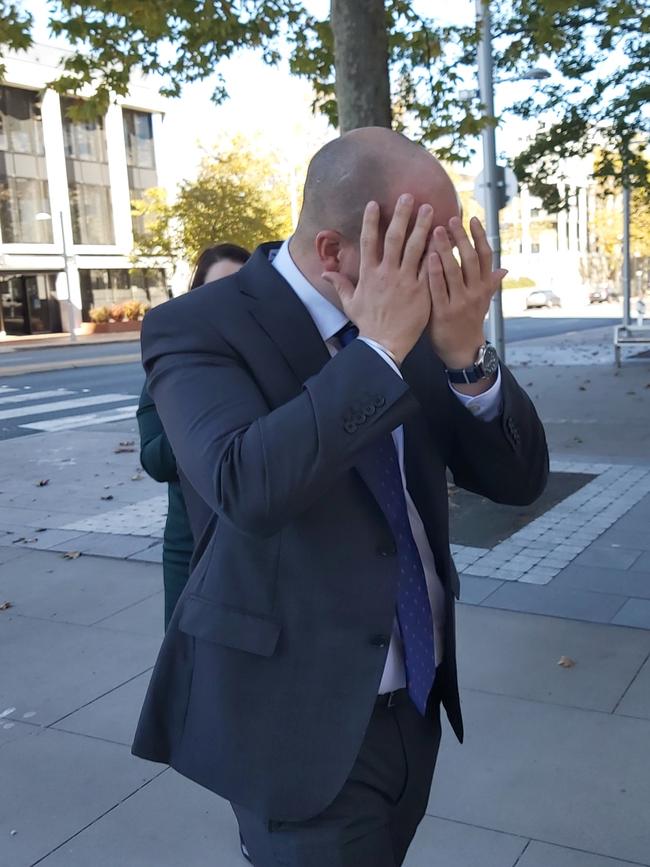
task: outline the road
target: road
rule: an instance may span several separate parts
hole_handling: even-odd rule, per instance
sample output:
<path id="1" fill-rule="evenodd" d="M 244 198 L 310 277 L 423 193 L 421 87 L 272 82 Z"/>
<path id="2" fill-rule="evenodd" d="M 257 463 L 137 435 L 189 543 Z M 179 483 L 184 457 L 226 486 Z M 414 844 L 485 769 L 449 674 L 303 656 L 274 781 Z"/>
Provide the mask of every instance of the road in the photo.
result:
<path id="1" fill-rule="evenodd" d="M 143 373 L 139 362 L 115 363 L 115 358 L 138 355 L 138 343 L 116 343 L 53 348 L 4 350 L 0 354 L 0 368 L 6 372 L 28 365 L 53 366 L 94 361 L 92 366 L 77 366 L 40 372 L 6 376 L 0 381 L 0 440 L 41 432 L 95 428 L 110 422 L 132 420 L 143 383 Z M 511 316 L 506 319 L 506 336 L 509 343 L 615 324 L 618 319 L 601 317 L 565 317 L 534 314 L 526 316 Z"/>

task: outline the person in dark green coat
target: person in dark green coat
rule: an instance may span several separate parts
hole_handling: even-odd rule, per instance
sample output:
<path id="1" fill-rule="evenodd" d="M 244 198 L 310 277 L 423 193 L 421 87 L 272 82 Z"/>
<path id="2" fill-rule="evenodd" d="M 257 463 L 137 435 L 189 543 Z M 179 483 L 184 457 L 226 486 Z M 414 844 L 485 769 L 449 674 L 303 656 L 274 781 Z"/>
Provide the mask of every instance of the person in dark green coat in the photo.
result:
<path id="1" fill-rule="evenodd" d="M 163 541 L 164 623 L 166 629 L 176 604 L 189 576 L 189 566 L 195 542 L 182 493 L 174 455 L 153 402 L 144 385 L 137 412 L 141 446 L 140 459 L 143 468 L 154 480 L 168 483 L 168 510 Z M 212 282 L 235 272 L 246 262 L 250 254 L 244 248 L 231 244 L 220 244 L 203 250 L 197 262 L 189 288 L 191 290 L 206 283 Z"/>

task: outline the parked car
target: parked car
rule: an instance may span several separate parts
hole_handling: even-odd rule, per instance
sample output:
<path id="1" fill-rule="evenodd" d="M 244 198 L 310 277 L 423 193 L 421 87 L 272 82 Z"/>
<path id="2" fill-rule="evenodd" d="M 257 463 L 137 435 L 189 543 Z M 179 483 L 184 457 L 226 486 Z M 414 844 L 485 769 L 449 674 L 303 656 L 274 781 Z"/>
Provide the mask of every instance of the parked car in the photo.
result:
<path id="1" fill-rule="evenodd" d="M 526 309 L 562 307 L 561 298 L 551 290 L 533 290 L 528 295 L 526 299 Z"/>
<path id="2" fill-rule="evenodd" d="M 601 303 L 611 301 L 615 301 L 619 299 L 618 293 L 605 284 L 606 285 L 601 285 L 593 289 L 589 292 L 589 303 L 592 304 Z"/>

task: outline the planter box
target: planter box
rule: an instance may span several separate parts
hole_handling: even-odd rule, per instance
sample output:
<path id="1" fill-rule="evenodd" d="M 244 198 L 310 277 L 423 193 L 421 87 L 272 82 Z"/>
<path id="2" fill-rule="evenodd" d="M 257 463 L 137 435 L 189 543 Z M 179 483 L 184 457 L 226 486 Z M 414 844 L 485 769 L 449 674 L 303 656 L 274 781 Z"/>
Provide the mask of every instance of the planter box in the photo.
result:
<path id="1" fill-rule="evenodd" d="M 141 329 L 142 321 L 121 321 L 119 322 L 98 323 L 88 322 L 82 323 L 80 328 L 76 332 L 81 335 L 118 333 L 127 332 L 139 332 Z"/>

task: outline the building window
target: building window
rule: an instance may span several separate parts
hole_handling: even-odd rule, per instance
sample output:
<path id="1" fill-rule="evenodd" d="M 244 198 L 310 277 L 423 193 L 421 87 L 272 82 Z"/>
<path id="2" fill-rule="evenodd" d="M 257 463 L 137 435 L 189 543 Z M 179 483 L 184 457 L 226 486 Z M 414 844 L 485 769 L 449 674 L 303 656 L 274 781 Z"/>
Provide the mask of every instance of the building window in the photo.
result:
<path id="1" fill-rule="evenodd" d="M 146 190 L 158 186 L 153 138 L 152 114 L 123 108 L 123 122 L 130 196 L 131 201 L 143 199 Z M 133 230 L 135 236 L 146 234 L 147 228 L 146 218 L 142 216 L 132 216 Z"/>
<path id="2" fill-rule="evenodd" d="M 35 220 L 39 212 L 49 213 L 50 208 L 42 129 L 39 93 L 10 87 L 0 87 L 0 224 L 3 243 L 52 243 L 52 220 Z"/>
<path id="3" fill-rule="evenodd" d="M 540 252 L 540 245 L 538 242 L 534 242 L 532 243 L 531 244 L 531 253 L 536 254 Z"/>
<path id="4" fill-rule="evenodd" d="M 112 204 L 103 118 L 82 121 L 72 120 L 67 112 L 76 102 L 71 99 L 62 99 L 62 108 L 65 152 L 74 244 L 106 245 L 115 243 L 112 210 Z"/>
<path id="5" fill-rule="evenodd" d="M 89 313 L 92 308 L 109 307 L 132 300 L 142 301 L 154 306 L 168 299 L 165 269 L 135 269 L 79 269 L 82 305 L 82 317 L 84 321 L 90 321 Z"/>

